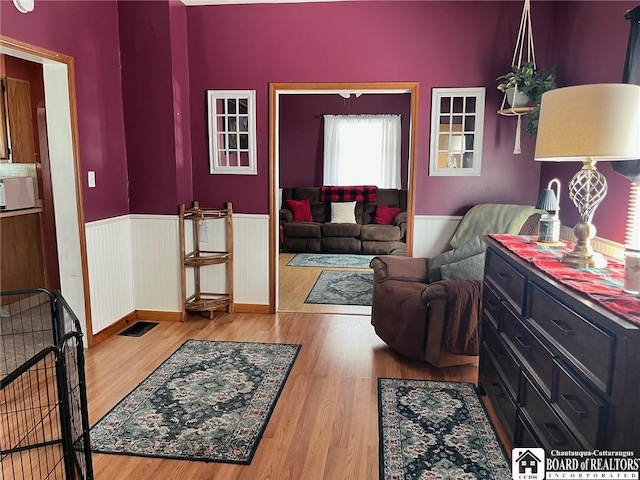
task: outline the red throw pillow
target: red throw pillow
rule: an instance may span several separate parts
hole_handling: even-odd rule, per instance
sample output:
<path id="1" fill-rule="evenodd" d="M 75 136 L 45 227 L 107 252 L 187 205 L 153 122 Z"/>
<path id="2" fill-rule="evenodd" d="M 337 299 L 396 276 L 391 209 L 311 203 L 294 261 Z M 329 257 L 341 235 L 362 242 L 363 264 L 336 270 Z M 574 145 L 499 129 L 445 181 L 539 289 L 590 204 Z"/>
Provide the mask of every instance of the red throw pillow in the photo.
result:
<path id="1" fill-rule="evenodd" d="M 388 225 L 393 225 L 395 217 L 401 212 L 401 209 L 399 208 L 388 207 L 383 205 L 377 205 L 376 209 L 374 221 L 375 224 Z"/>
<path id="2" fill-rule="evenodd" d="M 313 220 L 310 207 L 309 199 L 305 199 L 300 201 L 292 200 L 286 200 L 285 202 L 286 208 L 292 212 L 294 222 L 312 222 Z"/>

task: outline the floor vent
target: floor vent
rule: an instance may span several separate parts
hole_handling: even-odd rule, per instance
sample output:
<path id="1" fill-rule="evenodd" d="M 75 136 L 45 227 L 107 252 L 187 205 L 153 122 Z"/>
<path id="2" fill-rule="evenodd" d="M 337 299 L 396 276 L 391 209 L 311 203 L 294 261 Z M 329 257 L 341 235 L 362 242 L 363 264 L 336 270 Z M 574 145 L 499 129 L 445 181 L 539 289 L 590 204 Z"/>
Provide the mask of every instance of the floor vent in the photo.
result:
<path id="1" fill-rule="evenodd" d="M 152 322 L 140 321 L 131 326 L 125 330 L 119 333 L 118 335 L 126 336 L 139 337 L 143 335 L 156 326 L 159 322 Z"/>

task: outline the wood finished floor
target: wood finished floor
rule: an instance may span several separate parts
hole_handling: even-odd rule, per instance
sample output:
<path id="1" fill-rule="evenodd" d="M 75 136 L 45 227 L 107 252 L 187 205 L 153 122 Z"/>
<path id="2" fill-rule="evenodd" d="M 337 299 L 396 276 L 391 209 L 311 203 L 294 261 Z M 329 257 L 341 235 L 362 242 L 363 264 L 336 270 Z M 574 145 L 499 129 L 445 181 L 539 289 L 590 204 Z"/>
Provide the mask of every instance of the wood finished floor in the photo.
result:
<path id="1" fill-rule="evenodd" d="M 378 478 L 378 426 L 377 377 L 428 379 L 477 382 L 477 364 L 441 369 L 431 368 L 426 364 L 405 359 L 391 351 L 375 334 L 367 316 L 282 313 L 276 315 L 246 314 L 221 314 L 213 320 L 193 316 L 187 323 L 163 322 L 141 337 L 114 336 L 86 351 L 86 364 L 90 425 L 94 424 L 143 380 L 187 339 L 299 343 L 302 347 L 251 464 L 247 466 L 100 454 L 92 454 L 96 480 L 141 479 L 293 480 L 336 479 L 372 480 Z"/>
<path id="2" fill-rule="evenodd" d="M 338 314 L 371 315 L 371 306 L 306 304 L 304 302 L 323 270 L 358 271 L 371 271 L 371 269 L 339 268 L 339 269 L 323 267 L 303 267 L 287 266 L 288 262 L 294 257 L 296 253 L 279 253 L 279 311 L 287 312 L 331 313 Z"/>

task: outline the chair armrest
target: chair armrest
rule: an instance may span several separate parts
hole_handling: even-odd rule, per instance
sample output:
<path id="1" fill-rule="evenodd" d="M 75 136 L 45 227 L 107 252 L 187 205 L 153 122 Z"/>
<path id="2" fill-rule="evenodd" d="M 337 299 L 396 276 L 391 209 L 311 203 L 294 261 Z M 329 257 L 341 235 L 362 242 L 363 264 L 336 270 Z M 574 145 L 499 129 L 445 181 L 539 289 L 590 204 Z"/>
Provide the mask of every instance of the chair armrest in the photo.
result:
<path id="1" fill-rule="evenodd" d="M 428 258 L 416 258 L 385 255 L 375 257 L 370 263 L 370 267 L 374 270 L 374 277 L 376 281 L 394 280 L 428 283 Z"/>
<path id="2" fill-rule="evenodd" d="M 293 216 L 292 212 L 286 209 L 280 209 L 280 224 L 289 223 L 293 221 Z"/>
<path id="3" fill-rule="evenodd" d="M 456 292 L 466 292 L 464 291 L 472 292 L 474 284 L 483 283 L 477 280 L 444 280 L 430 283 L 422 292 L 422 298 L 427 304 L 430 300 L 445 299 L 447 294 L 447 289 L 455 289 Z"/>

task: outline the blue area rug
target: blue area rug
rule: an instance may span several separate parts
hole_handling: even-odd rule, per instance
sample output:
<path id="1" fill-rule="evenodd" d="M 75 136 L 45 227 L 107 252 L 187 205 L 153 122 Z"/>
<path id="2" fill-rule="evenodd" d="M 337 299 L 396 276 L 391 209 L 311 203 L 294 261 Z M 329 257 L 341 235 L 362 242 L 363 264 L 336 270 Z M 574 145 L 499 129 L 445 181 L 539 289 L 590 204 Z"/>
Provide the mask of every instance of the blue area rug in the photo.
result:
<path id="1" fill-rule="evenodd" d="M 287 264 L 287 266 L 300 266 L 311 267 L 334 268 L 369 268 L 369 263 L 376 255 L 337 254 L 325 254 L 303 253 L 298 253 Z"/>
<path id="2" fill-rule="evenodd" d="M 372 301 L 373 279 L 373 272 L 367 272 L 340 271 L 328 270 L 323 270 L 320 275 L 304 303 L 313 304 L 350 305 L 370 306 Z"/>
<path id="3" fill-rule="evenodd" d="M 183 345 L 95 425 L 91 429 L 91 449 L 95 452 L 166 458 L 246 464 L 250 463 L 301 345 L 187 340 Z"/>
<path id="4" fill-rule="evenodd" d="M 379 403 L 380 455 L 380 480 L 401 479 L 469 479 L 508 480 L 512 478 L 510 465 L 472 383 L 379 378 L 378 383 Z"/>

